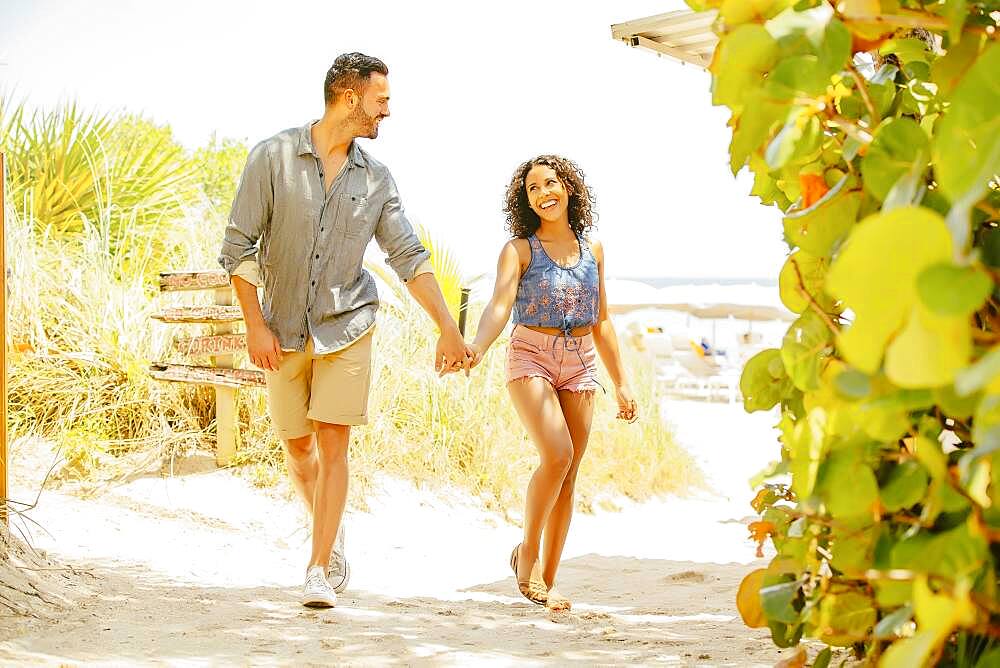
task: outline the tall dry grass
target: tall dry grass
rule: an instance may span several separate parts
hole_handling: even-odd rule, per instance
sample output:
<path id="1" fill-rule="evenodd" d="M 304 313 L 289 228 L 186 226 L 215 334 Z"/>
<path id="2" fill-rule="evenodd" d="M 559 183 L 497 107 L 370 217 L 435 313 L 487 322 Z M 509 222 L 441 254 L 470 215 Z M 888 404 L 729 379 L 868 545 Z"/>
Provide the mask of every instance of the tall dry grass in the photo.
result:
<path id="1" fill-rule="evenodd" d="M 40 436 L 52 441 L 63 459 L 62 478 L 75 478 L 98 489 L 137 470 L 169 466 L 175 458 L 214 446 L 213 394 L 209 389 L 152 381 L 147 372 L 150 361 L 183 360 L 172 348 L 173 336 L 198 334 L 197 326 L 166 326 L 149 317 L 168 303 L 205 301 L 209 294 L 159 295 L 153 278 L 159 271 L 213 268 L 226 218 L 210 197 L 180 199 L 167 207 L 162 190 L 154 188 L 157 206 L 169 212 L 152 221 L 147 205 L 99 197 L 57 225 L 39 223 L 33 212 L 45 209 L 27 178 L 20 185 L 22 208 L 9 201 L 6 211 L 9 303 L 9 426 L 11 437 Z M 378 475 L 384 473 L 430 485 L 444 484 L 469 491 L 490 508 L 506 511 L 518 508 L 536 456 L 513 411 L 504 386 L 502 340 L 469 380 L 456 374 L 440 380 L 431 367 L 435 328 L 392 278 L 398 296 L 379 313 L 370 407 L 371 425 L 356 429 L 351 450 L 354 504 L 361 506 Z M 644 417 L 637 425 L 616 423 L 613 397 L 599 394 L 593 435 L 579 481 L 579 505 L 588 509 L 605 497 L 624 495 L 637 499 L 684 489 L 699 477 L 688 455 L 676 445 L 660 417 L 649 368 L 632 355 L 627 360 Z M 259 484 L 269 484 L 285 476 L 280 446 L 272 433 L 262 390 L 244 390 L 238 394 L 241 443 L 236 462 Z M 454 302 L 464 278 L 446 243 L 424 232 L 424 239 L 435 249 L 441 281 Z M 212 189 L 224 192 L 240 147 L 226 143 L 203 169 L 220 177 Z M 94 163 L 91 188 L 112 193 L 120 191 L 107 181 L 114 169 Z M 34 169 L 53 174 L 40 156 Z M 110 122 L 119 131 L 137 126 Z M 59 150 L 41 145 L 39 152 Z"/>

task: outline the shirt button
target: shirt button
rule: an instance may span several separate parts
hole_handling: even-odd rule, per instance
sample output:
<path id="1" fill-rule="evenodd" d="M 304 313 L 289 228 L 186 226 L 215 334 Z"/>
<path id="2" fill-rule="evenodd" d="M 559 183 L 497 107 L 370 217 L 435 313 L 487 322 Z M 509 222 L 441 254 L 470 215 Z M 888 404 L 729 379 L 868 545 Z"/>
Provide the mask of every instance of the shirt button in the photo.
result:
<path id="1" fill-rule="evenodd" d="M 316 281 L 312 281 L 311 284 L 313 286 L 317 285 L 316 284 Z"/>
<path id="2" fill-rule="evenodd" d="M 320 229 L 320 232 L 323 232 L 324 230 L 324 229 L 322 226 Z"/>
<path id="3" fill-rule="evenodd" d="M 319 259 L 320 256 L 317 254 L 316 256 L 315 254 L 315 259 Z"/>

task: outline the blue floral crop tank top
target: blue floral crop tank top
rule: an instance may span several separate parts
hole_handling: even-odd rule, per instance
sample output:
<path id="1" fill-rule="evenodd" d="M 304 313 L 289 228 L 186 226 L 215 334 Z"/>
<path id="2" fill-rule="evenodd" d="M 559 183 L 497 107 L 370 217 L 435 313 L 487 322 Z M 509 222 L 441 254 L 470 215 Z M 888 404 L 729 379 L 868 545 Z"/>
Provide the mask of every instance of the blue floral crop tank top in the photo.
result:
<path id="1" fill-rule="evenodd" d="M 520 325 L 557 328 L 568 335 L 575 328 L 595 325 L 598 319 L 599 305 L 599 277 L 597 263 L 588 243 L 583 237 L 577 236 L 581 256 L 573 267 L 562 267 L 551 259 L 536 236 L 532 235 L 528 240 L 531 248 L 531 260 L 527 269 L 520 279 L 513 309 L 513 322 Z"/>

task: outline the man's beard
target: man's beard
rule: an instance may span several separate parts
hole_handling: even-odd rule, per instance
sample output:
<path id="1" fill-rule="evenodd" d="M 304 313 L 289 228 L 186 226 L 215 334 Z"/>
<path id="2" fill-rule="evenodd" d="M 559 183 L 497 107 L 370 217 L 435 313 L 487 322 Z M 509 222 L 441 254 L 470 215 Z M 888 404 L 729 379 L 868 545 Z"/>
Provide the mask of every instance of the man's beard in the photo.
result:
<path id="1" fill-rule="evenodd" d="M 362 108 L 358 106 L 350 117 L 350 119 L 355 128 L 355 136 L 373 139 L 377 138 L 378 134 L 378 122 L 382 118 L 379 116 L 370 116 L 366 114 Z"/>

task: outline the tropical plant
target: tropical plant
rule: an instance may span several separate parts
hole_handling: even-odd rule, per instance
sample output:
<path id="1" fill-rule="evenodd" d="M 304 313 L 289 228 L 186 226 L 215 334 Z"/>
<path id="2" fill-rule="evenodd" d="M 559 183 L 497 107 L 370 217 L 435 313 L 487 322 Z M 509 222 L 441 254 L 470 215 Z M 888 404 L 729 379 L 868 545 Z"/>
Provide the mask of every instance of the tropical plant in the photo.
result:
<path id="1" fill-rule="evenodd" d="M 206 145 L 197 149 L 193 155 L 196 171 L 195 177 L 212 206 L 218 211 L 227 213 L 232 204 L 239 179 L 249 151 L 245 142 L 230 138 L 220 138 L 214 132 Z"/>
<path id="2" fill-rule="evenodd" d="M 883 666 L 918 666 L 942 660 L 996 666 L 1000 610 L 996 559 L 1000 554 L 1000 209 L 1000 48 L 996 43 L 1000 2 L 979 0 L 687 0 L 695 10 L 719 10 L 714 29 L 720 40 L 711 63 L 713 103 L 730 108 L 732 172 L 748 165 L 755 178 L 752 194 L 784 211 L 784 235 L 791 252 L 778 276 L 782 300 L 798 316 L 780 346 L 750 359 L 740 384 L 748 412 L 780 407 L 781 460 L 764 473 L 753 506 L 762 517 L 750 527 L 761 544 L 769 540 L 776 553 L 767 567 L 748 575 L 737 599 L 746 622 L 768 627 L 777 646 L 795 646 L 803 636 L 850 648 Z M 816 666 L 830 661 L 829 648 L 817 657 Z"/>
<path id="3" fill-rule="evenodd" d="M 131 115 L 83 111 L 76 103 L 65 103 L 51 110 L 36 110 L 30 113 L 25 102 L 12 103 L 11 99 L 0 97 L 0 148 L 6 155 L 9 175 L 10 199 L 25 216 L 57 238 L 82 233 L 84 226 L 82 216 L 92 221 L 100 219 L 111 205 L 126 213 L 138 228 L 162 227 L 183 215 L 184 209 L 199 201 L 194 166 L 167 127 L 158 126 L 143 118 Z M 112 228 L 112 239 L 118 239 L 118 228 Z M 114 221 L 122 220 L 119 215 L 111 215 Z"/>

